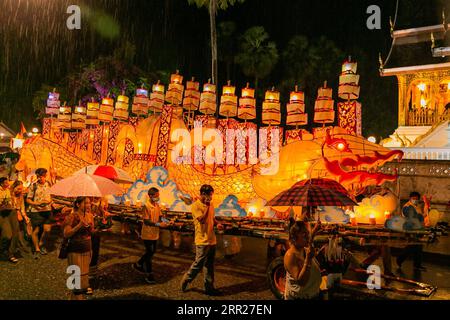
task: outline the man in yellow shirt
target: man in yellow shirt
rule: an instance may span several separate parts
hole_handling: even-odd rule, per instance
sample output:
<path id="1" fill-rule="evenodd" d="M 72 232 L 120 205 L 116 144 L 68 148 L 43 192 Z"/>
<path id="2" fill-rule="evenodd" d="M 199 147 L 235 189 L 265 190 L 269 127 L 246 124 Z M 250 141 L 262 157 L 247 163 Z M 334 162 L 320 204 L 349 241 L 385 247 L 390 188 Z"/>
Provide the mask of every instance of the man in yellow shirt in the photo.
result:
<path id="1" fill-rule="evenodd" d="M 217 224 L 218 229 L 222 229 L 222 225 L 218 224 L 215 218 L 214 208 L 211 202 L 214 191 L 210 185 L 203 185 L 200 190 L 200 200 L 198 200 L 192 204 L 191 209 L 194 222 L 195 233 L 196 256 L 195 260 L 183 278 L 181 286 L 181 290 L 185 293 L 189 283 L 193 281 L 201 270 L 205 267 L 206 271 L 204 278 L 205 293 L 208 295 L 219 295 L 222 293 L 214 288 L 214 262 L 217 242 L 215 233 L 214 232 L 214 226 Z"/>
<path id="2" fill-rule="evenodd" d="M 138 271 L 147 274 L 145 281 L 150 284 L 156 284 L 152 271 L 152 259 L 157 247 L 157 243 L 159 238 L 159 227 L 167 227 L 166 223 L 161 222 L 161 210 L 158 203 L 159 201 L 159 190 L 153 187 L 149 189 L 148 194 L 150 200 L 146 204 L 143 213 L 143 221 L 141 235 L 141 239 L 143 240 L 146 251 L 145 253 L 137 263 L 133 264 L 133 268 Z"/>

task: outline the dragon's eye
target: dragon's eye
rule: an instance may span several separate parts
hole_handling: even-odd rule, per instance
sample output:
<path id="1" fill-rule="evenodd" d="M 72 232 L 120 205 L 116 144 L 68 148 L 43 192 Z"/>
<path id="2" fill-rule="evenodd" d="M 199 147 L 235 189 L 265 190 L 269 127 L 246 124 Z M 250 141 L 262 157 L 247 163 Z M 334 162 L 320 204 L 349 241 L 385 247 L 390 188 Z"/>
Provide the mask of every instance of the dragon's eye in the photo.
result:
<path id="1" fill-rule="evenodd" d="M 343 139 L 336 139 L 329 144 L 327 145 L 331 148 L 341 152 L 350 152 L 349 148 L 349 144 Z"/>

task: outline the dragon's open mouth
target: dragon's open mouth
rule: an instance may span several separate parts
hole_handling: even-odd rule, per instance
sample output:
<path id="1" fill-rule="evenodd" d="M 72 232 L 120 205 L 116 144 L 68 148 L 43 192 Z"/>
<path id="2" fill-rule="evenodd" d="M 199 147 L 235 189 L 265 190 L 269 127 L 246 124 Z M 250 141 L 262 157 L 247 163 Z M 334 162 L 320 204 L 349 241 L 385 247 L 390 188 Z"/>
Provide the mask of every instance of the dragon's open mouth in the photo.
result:
<path id="1" fill-rule="evenodd" d="M 379 185 L 386 181 L 395 181 L 399 175 L 395 174 L 385 174 L 377 171 L 382 166 L 387 162 L 394 160 L 396 156 L 399 161 L 403 158 L 403 152 L 398 150 L 394 150 L 385 154 L 381 154 L 377 151 L 374 151 L 374 156 L 364 156 L 356 155 L 356 159 L 352 158 L 345 158 L 341 160 L 335 160 L 331 161 L 324 157 L 325 166 L 331 175 L 338 177 L 340 183 L 368 183 Z M 354 170 L 357 168 L 364 168 L 364 170 Z"/>

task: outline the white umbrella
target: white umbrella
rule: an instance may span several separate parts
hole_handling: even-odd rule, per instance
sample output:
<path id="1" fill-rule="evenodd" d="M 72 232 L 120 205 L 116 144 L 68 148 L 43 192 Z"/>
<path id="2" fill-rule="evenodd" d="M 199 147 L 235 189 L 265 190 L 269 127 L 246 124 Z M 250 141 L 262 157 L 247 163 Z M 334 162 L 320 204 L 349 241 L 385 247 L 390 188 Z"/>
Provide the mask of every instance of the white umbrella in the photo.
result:
<path id="1" fill-rule="evenodd" d="M 125 170 L 109 165 L 90 165 L 76 172 L 75 171 L 75 175 L 83 173 L 87 173 L 87 174 L 99 176 L 110 179 L 117 183 L 132 183 L 135 181 Z"/>
<path id="2" fill-rule="evenodd" d="M 107 195 L 119 195 L 123 194 L 123 190 L 119 185 L 108 179 L 99 176 L 82 173 L 83 174 L 74 175 L 58 182 L 49 189 L 50 194 L 58 196 L 75 198 L 80 196 L 87 197 L 103 197 Z"/>

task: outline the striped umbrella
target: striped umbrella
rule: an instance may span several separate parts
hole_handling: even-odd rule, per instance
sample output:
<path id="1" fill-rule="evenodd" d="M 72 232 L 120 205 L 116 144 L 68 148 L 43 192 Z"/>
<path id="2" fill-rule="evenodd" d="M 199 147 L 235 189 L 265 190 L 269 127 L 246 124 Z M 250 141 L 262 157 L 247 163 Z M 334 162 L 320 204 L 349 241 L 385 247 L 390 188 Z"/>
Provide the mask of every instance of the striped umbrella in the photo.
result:
<path id="1" fill-rule="evenodd" d="M 304 207 L 317 206 L 353 206 L 357 205 L 354 201 L 344 194 L 320 186 L 309 184 L 303 185 L 305 186 L 296 185 L 285 191 L 284 191 L 271 200 L 265 205 L 270 206 L 300 206 Z"/>
<path id="2" fill-rule="evenodd" d="M 310 179 L 307 179 L 300 181 L 293 185 L 293 187 L 298 186 L 304 186 L 309 184 L 321 187 L 332 190 L 345 195 L 348 195 L 348 191 L 341 184 L 334 180 L 325 178 L 314 178 Z"/>

